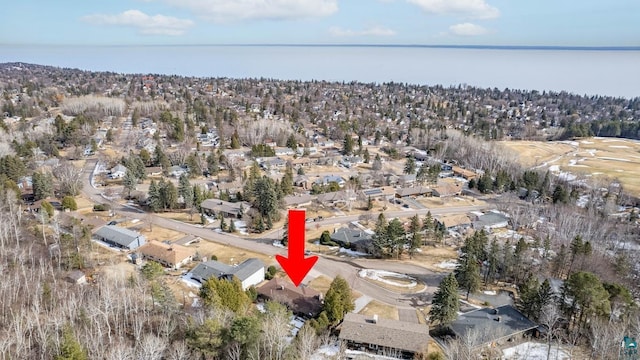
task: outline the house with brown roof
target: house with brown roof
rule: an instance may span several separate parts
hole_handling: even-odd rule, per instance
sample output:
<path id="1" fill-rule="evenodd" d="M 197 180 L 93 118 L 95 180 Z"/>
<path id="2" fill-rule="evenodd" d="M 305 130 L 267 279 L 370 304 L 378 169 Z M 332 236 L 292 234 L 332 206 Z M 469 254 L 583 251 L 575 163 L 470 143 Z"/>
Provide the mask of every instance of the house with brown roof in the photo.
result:
<path id="1" fill-rule="evenodd" d="M 462 187 L 457 184 L 445 183 L 437 186 L 432 189 L 433 195 L 433 196 L 438 197 L 446 197 L 457 196 L 461 194 L 462 192 Z"/>
<path id="2" fill-rule="evenodd" d="M 149 260 L 155 261 L 167 267 L 178 269 L 192 261 L 195 252 L 193 249 L 177 244 L 167 244 L 154 240 L 152 240 L 140 247 L 138 251 L 142 254 L 143 257 Z"/>
<path id="3" fill-rule="evenodd" d="M 463 214 L 453 214 L 449 215 L 445 215 L 439 218 L 438 221 L 443 224 L 446 228 L 450 230 L 455 229 L 465 229 L 471 227 L 472 223 L 471 219 L 467 215 Z"/>
<path id="4" fill-rule="evenodd" d="M 464 169 L 458 166 L 452 166 L 452 169 L 454 176 L 458 176 L 463 178 L 467 180 L 469 180 L 477 178 L 479 176 L 475 172 L 470 170 Z"/>
<path id="5" fill-rule="evenodd" d="M 432 196 L 433 191 L 430 187 L 420 186 L 414 187 L 403 187 L 395 190 L 397 198 L 409 197 L 428 196 Z"/>
<path id="6" fill-rule="evenodd" d="M 427 325 L 380 318 L 375 315 L 372 317 L 354 313 L 348 313 L 345 316 L 340 329 L 339 339 L 350 349 L 369 352 L 381 355 L 392 356 L 395 358 L 410 359 L 414 359 L 416 354 L 422 353 L 426 355 L 428 348 L 428 344 L 430 340 L 429 329 Z"/>
<path id="7" fill-rule="evenodd" d="M 313 317 L 319 314 L 322 310 L 323 294 L 307 286 L 301 285 L 297 288 L 293 283 L 288 280 L 280 278 L 274 278 L 257 289 L 258 296 L 263 299 L 276 301 L 285 305 L 295 314 L 307 317 Z"/>

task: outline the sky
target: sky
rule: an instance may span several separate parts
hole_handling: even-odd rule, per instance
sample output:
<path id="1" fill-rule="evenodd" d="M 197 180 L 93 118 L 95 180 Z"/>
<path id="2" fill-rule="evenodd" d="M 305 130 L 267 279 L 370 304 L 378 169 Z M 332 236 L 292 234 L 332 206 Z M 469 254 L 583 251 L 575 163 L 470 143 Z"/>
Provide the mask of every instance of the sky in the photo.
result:
<path id="1" fill-rule="evenodd" d="M 440 45 L 555 46 L 640 46 L 640 1 L 636 0 L 341 0 L 63 0 L 20 0 L 5 2 L 2 7 L 3 16 L 0 25 L 0 45 L 187 45 L 218 44 L 343 44 Z"/>

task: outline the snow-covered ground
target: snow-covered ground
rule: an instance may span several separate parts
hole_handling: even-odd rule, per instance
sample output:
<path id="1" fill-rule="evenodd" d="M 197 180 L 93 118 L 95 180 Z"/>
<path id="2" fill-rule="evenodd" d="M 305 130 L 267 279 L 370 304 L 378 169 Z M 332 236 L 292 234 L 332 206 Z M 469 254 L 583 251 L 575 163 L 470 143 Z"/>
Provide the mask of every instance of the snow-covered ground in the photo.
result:
<path id="1" fill-rule="evenodd" d="M 398 273 L 380 270 L 364 269 L 359 272 L 359 276 L 363 278 L 367 278 L 385 283 L 393 286 L 409 288 L 416 287 L 418 282 L 413 278 L 407 275 Z M 411 281 L 409 283 L 403 282 L 398 282 L 388 279 L 390 278 L 407 279 Z"/>
<path id="2" fill-rule="evenodd" d="M 526 342 L 519 345 L 509 348 L 503 350 L 504 359 L 513 360 L 547 360 L 547 354 L 548 348 L 546 344 L 530 342 Z M 561 348 L 559 350 L 557 346 L 552 346 L 549 359 L 566 360 L 571 359 L 569 353 Z"/>
<path id="3" fill-rule="evenodd" d="M 458 264 L 457 260 L 447 260 L 440 263 L 436 264 L 437 267 L 443 269 L 455 269 L 458 265 Z"/>
<path id="4" fill-rule="evenodd" d="M 316 360 L 335 359 L 340 353 L 340 347 L 338 343 L 322 346 L 311 356 L 310 360 Z M 350 350 L 346 350 L 344 354 L 361 359 L 388 360 L 393 360 L 397 358 L 371 354 L 365 352 Z"/>
<path id="5" fill-rule="evenodd" d="M 367 256 L 370 254 L 355 251 L 341 247 L 339 250 L 339 253 L 349 256 L 354 257 L 358 257 Z"/>
<path id="6" fill-rule="evenodd" d="M 191 278 L 190 274 L 187 274 L 180 277 L 181 281 L 185 283 L 188 286 L 194 288 L 200 288 L 201 286 L 201 284 Z"/>

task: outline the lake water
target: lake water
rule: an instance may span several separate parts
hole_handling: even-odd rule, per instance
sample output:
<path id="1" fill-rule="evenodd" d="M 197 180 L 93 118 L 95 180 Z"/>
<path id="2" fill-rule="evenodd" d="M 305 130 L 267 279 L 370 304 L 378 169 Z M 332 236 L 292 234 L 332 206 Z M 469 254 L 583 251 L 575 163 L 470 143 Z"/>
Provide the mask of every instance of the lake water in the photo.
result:
<path id="1" fill-rule="evenodd" d="M 582 50 L 400 47 L 352 46 L 110 46 L 99 47 L 65 46 L 0 46 L 0 62 L 24 62 L 101 71 L 112 71 L 122 73 L 152 73 L 210 77 L 263 77 L 280 79 L 379 82 L 394 81 L 430 85 L 451 85 L 466 84 L 480 87 L 566 91 L 580 94 L 640 97 L 640 50 Z"/>

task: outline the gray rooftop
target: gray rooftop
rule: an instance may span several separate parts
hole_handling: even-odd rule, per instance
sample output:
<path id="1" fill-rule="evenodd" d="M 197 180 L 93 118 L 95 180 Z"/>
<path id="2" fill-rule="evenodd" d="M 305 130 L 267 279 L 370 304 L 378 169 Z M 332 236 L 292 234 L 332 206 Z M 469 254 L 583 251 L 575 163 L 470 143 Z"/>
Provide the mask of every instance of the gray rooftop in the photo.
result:
<path id="1" fill-rule="evenodd" d="M 491 212 L 486 213 L 486 214 L 479 216 L 477 221 L 473 223 L 475 227 L 482 227 L 486 226 L 489 227 L 508 221 L 508 218 L 504 215 L 499 213 Z"/>
<path id="2" fill-rule="evenodd" d="M 342 340 L 347 340 L 363 344 L 371 344 L 415 353 L 423 350 L 427 347 L 429 340 L 429 327 L 426 325 L 379 318 L 375 324 L 370 317 L 353 313 L 349 313 L 345 315 L 339 337 Z"/>
<path id="3" fill-rule="evenodd" d="M 206 280 L 214 276 L 218 278 L 226 276 L 236 276 L 241 282 L 245 280 L 265 266 L 261 260 L 254 258 L 246 260 L 237 266 L 232 266 L 213 260 L 198 264 L 191 272 L 194 279 L 198 279 L 202 281 Z"/>
<path id="4" fill-rule="evenodd" d="M 107 225 L 98 229 L 95 233 L 96 237 L 102 238 L 117 244 L 123 247 L 132 248 L 138 247 L 138 245 L 144 244 L 144 236 L 137 232 L 124 228 L 114 225 Z M 140 244 L 137 242 L 140 241 Z"/>
<path id="5" fill-rule="evenodd" d="M 478 346 L 496 341 L 502 338 L 515 335 L 537 327 L 535 323 L 530 320 L 523 314 L 511 305 L 504 305 L 494 309 L 488 308 L 484 308 L 476 310 L 460 315 L 450 326 L 451 330 L 459 337 L 469 336 L 474 346 Z"/>
<path id="6" fill-rule="evenodd" d="M 366 242 L 371 241 L 372 236 L 364 231 L 359 229 L 354 229 L 343 227 L 345 228 L 340 228 L 330 235 L 331 239 L 343 243 L 349 243 L 353 244 L 365 241 Z"/>

